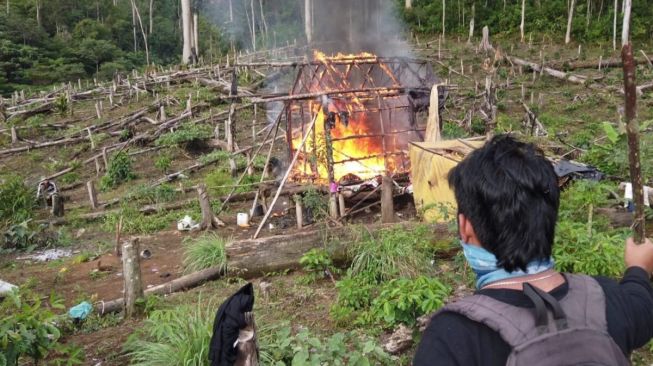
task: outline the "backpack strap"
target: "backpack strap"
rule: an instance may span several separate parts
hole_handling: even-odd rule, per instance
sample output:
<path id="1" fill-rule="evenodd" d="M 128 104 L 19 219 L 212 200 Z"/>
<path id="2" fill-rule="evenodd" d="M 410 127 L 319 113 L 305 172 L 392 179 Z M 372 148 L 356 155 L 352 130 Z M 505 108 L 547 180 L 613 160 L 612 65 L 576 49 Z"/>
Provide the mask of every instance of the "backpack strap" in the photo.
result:
<path id="1" fill-rule="evenodd" d="M 570 327 L 585 327 L 606 332 L 608 332 L 606 313 L 606 302 L 603 290 L 599 283 L 594 278 L 585 275 L 569 274 L 565 274 L 569 287 L 567 295 L 559 301 L 567 316 Z"/>
<path id="2" fill-rule="evenodd" d="M 475 294 L 459 300 L 444 307 L 438 312 L 454 312 L 487 326 L 500 334 L 503 340 L 513 348 L 542 333 L 542 320 L 537 318 L 536 308 L 524 308 L 511 305 L 484 295 Z M 596 280 L 588 276 L 582 275 L 564 274 L 569 286 L 567 295 L 559 301 L 568 323 L 568 327 L 574 327 L 589 328 L 601 331 L 607 332 L 607 323 L 605 311 L 605 297 L 602 289 Z"/>
<path id="3" fill-rule="evenodd" d="M 539 335 L 533 308 L 522 308 L 513 306 L 484 295 L 472 295 L 445 306 L 439 312 L 454 312 L 463 315 L 471 320 L 484 324 L 493 330 L 499 333 L 503 340 L 513 348 L 522 343 L 526 340 Z"/>

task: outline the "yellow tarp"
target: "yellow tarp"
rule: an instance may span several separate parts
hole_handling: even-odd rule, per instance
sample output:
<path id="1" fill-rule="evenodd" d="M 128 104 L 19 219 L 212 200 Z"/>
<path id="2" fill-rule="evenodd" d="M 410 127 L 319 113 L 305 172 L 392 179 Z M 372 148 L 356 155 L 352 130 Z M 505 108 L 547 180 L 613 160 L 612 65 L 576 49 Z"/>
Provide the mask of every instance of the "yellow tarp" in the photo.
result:
<path id="1" fill-rule="evenodd" d="M 418 214 L 422 216 L 425 221 L 432 222 L 444 221 L 456 214 L 456 205 L 454 193 L 449 187 L 447 179 L 449 171 L 454 167 L 467 155 L 484 144 L 484 140 L 459 140 L 447 140 L 436 142 L 413 142 L 410 146 L 411 174 L 412 178 L 414 199 Z"/>

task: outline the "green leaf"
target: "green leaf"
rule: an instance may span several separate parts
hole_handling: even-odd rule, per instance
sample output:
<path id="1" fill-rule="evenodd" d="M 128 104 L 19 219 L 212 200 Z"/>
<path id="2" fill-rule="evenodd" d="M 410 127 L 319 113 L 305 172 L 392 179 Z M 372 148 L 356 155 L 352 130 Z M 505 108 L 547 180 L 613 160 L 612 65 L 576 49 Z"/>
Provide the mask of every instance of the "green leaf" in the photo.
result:
<path id="1" fill-rule="evenodd" d="M 617 143 L 619 139 L 619 134 L 612 125 L 608 122 L 602 122 L 602 127 L 609 141 L 613 144 Z"/>

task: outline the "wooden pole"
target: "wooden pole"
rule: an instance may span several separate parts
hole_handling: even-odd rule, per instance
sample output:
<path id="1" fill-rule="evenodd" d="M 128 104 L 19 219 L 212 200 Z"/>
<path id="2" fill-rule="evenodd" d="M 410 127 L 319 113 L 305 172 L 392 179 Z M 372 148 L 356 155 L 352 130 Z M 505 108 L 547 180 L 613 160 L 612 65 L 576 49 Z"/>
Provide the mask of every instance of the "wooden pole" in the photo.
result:
<path id="1" fill-rule="evenodd" d="M 622 53 L 624 76 L 625 106 L 625 116 L 629 153 L 629 164 L 635 208 L 635 213 L 633 227 L 635 243 L 643 243 L 645 236 L 644 196 L 642 180 L 640 152 L 639 129 L 639 123 L 636 117 L 636 103 L 637 99 L 636 76 L 636 69 L 632 49 L 632 45 L 628 42 L 622 49 Z M 628 35 L 624 37 L 627 39 Z"/>
<path id="2" fill-rule="evenodd" d="M 301 151 L 309 136 L 311 131 L 314 127 L 317 120 L 318 113 L 316 114 L 313 119 L 308 129 L 305 134 L 303 139 L 301 143 L 297 148 L 294 155 L 293 159 L 290 164 L 281 182 L 273 200 L 272 201 L 265 215 L 253 237 L 253 240 L 257 238 L 262 228 L 267 221 L 278 198 L 296 162 Z"/>
<path id="3" fill-rule="evenodd" d="M 342 217 L 346 215 L 346 209 L 345 198 L 343 194 L 339 192 L 338 197 L 339 209 L 340 213 L 340 217 Z"/>
<path id="4" fill-rule="evenodd" d="M 11 129 L 11 133 L 12 145 L 15 144 L 17 144 L 19 141 L 17 133 L 15 126 L 12 126 Z"/>
<path id="5" fill-rule="evenodd" d="M 120 242 L 121 235 L 123 223 L 123 216 L 120 216 L 119 219 L 118 224 L 117 222 L 116 226 L 115 247 L 114 254 L 118 257 L 122 256 L 122 248 Z"/>
<path id="6" fill-rule="evenodd" d="M 435 142 L 441 140 L 439 109 L 440 111 L 439 100 L 439 92 L 438 88 L 440 84 L 435 84 L 432 89 L 430 99 L 429 113 L 426 131 L 424 140 L 427 142 Z"/>
<path id="7" fill-rule="evenodd" d="M 338 189 L 336 181 L 335 182 L 333 151 L 331 129 L 329 123 L 326 119 L 327 112 L 325 107 L 324 131 L 325 135 L 326 156 L 327 164 L 327 169 L 329 184 L 329 211 L 330 217 L 334 219 L 338 218 L 338 206 L 337 199 Z"/>
<path id="8" fill-rule="evenodd" d="M 295 195 L 293 198 L 295 202 L 296 212 L 297 226 L 298 230 L 303 228 L 303 209 L 302 196 L 300 195 Z"/>
<path id="9" fill-rule="evenodd" d="M 393 201 L 393 180 L 386 174 L 382 175 L 381 203 L 382 219 L 382 223 L 390 223 L 395 221 Z"/>
<path id="10" fill-rule="evenodd" d="M 135 238 L 123 245 L 123 255 L 122 259 L 124 284 L 124 303 L 125 317 L 130 318 L 134 316 L 136 311 L 136 304 L 137 300 L 144 297 L 144 295 L 140 265 L 140 247 L 138 238 Z"/>
<path id="11" fill-rule="evenodd" d="M 97 192 L 93 181 L 91 180 L 87 182 L 87 190 L 89 195 L 90 205 L 93 210 L 96 210 L 98 206 L 97 197 Z"/>

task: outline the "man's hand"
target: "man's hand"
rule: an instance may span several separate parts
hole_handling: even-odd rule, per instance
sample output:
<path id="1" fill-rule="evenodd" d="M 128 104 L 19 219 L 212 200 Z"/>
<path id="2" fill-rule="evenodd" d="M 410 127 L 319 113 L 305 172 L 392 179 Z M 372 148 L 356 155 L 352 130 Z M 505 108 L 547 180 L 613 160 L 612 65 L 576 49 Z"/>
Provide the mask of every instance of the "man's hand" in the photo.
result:
<path id="1" fill-rule="evenodd" d="M 642 268 L 650 275 L 653 271 L 653 243 L 647 238 L 643 244 L 636 244 L 633 238 L 631 237 L 626 240 L 624 260 L 627 268 L 636 266 Z"/>

